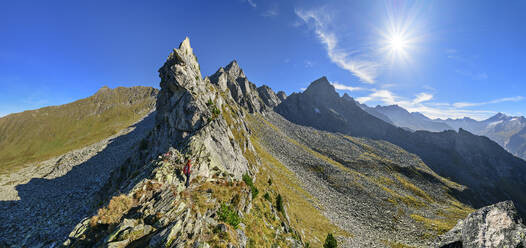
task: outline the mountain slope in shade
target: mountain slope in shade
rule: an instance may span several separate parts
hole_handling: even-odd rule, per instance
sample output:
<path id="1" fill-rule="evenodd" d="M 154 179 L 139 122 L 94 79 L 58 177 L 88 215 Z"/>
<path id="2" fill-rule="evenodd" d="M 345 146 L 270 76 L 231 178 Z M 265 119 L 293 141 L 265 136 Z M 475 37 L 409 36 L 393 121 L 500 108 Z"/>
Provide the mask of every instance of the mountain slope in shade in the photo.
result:
<path id="1" fill-rule="evenodd" d="M 295 123 L 333 132 L 338 132 L 354 136 L 385 140 L 399 146 L 412 153 L 416 154 L 434 171 L 442 176 L 450 178 L 454 181 L 469 187 L 472 192 L 465 200 L 478 207 L 510 199 L 514 201 L 522 214 L 526 214 L 526 195 L 521 189 L 526 188 L 526 162 L 507 152 L 494 142 L 485 137 L 477 136 L 461 129 L 459 132 L 451 131 L 436 133 L 424 131 L 409 132 L 386 123 L 364 111 L 353 102 L 344 99 L 337 94 L 333 86 L 324 77 L 315 81 L 302 93 L 294 93 L 276 107 L 276 111 L 290 121 Z"/>
<path id="2" fill-rule="evenodd" d="M 431 119 L 418 112 L 411 113 L 397 105 L 369 107 L 363 104 L 358 104 L 362 109 L 372 115 L 396 126 L 404 128 L 411 131 L 418 130 L 424 130 L 434 132 L 439 132 L 449 130 L 456 130 L 463 129 L 477 135 L 486 136 L 496 142 L 512 154 L 526 160 L 526 117 L 514 117 L 499 113 L 485 120 L 479 121 L 467 117 L 460 119 Z M 389 121 L 381 117 L 385 116 Z"/>
<path id="3" fill-rule="evenodd" d="M 486 136 L 493 140 L 513 154 L 526 160 L 526 118 L 522 116 L 518 117 L 508 116 L 502 113 L 499 113 L 483 121 L 477 121 L 469 118 L 459 119 L 436 120 L 447 124 L 458 130 L 460 127 L 475 134 Z"/>
<path id="4" fill-rule="evenodd" d="M 45 160 L 72 150 L 83 147 L 99 141 L 116 133 L 141 119 L 155 109 L 155 103 L 158 90 L 153 88 L 140 86 L 128 88 L 122 87 L 111 89 L 107 87 L 103 87 L 93 96 L 67 104 L 49 107 L 13 114 L 0 118 L 0 173 L 6 173 L 21 167 L 25 164 Z"/>

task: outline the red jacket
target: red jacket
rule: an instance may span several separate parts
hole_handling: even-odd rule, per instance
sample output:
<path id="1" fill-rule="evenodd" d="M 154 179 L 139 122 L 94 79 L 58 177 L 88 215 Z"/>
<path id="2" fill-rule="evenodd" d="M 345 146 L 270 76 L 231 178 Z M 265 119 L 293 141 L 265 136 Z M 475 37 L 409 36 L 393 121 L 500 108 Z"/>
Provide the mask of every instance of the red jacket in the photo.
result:
<path id="1" fill-rule="evenodd" d="M 183 172 L 185 175 L 189 175 L 191 172 L 191 164 L 190 162 L 192 161 L 188 160 L 186 165 L 185 166 L 183 170 Z"/>

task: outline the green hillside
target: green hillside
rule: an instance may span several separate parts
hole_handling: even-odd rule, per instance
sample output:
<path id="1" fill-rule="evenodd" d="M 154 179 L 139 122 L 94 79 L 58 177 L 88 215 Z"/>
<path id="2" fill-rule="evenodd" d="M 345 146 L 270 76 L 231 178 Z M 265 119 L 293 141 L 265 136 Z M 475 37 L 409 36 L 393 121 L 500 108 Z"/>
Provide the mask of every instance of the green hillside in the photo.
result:
<path id="1" fill-rule="evenodd" d="M 9 173 L 28 163 L 42 161 L 78 148 L 86 146 L 108 137 L 129 126 L 143 117 L 155 108 L 156 97 L 158 90 L 150 87 L 134 87 L 128 88 L 120 87 L 113 89 L 103 87 L 93 96 L 60 106 L 52 106 L 10 115 L 0 118 L 0 173 Z"/>

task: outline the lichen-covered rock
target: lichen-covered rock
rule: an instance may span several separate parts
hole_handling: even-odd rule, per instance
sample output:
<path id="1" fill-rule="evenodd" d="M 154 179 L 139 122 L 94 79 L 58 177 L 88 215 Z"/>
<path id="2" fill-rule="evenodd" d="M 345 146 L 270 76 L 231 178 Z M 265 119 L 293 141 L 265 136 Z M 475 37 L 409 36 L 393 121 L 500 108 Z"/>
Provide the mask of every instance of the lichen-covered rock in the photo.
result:
<path id="1" fill-rule="evenodd" d="M 462 220 L 451 230 L 437 239 L 435 247 L 445 248 L 452 247 L 476 248 L 489 247 L 526 247 L 526 227 L 522 222 L 512 201 L 506 201 L 482 208 L 471 214 L 464 220 Z"/>

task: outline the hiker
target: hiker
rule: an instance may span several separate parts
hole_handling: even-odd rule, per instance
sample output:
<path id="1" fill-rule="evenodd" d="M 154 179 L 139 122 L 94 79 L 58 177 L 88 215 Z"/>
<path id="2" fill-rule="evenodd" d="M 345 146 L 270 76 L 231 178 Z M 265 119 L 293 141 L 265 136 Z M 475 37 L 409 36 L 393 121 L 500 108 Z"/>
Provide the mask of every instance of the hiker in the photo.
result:
<path id="1" fill-rule="evenodd" d="M 185 174 L 186 178 L 186 188 L 188 188 L 189 187 L 191 171 L 191 161 L 189 158 L 188 160 L 185 166 L 184 165 L 183 173 Z"/>

